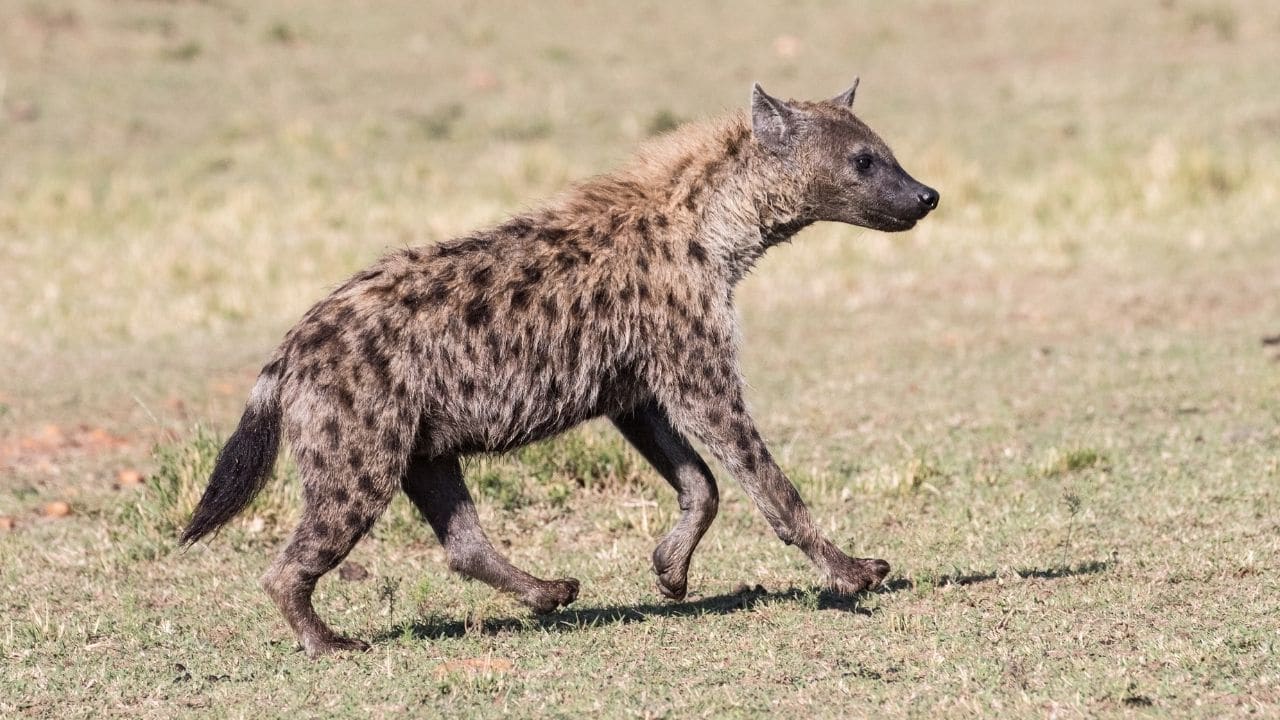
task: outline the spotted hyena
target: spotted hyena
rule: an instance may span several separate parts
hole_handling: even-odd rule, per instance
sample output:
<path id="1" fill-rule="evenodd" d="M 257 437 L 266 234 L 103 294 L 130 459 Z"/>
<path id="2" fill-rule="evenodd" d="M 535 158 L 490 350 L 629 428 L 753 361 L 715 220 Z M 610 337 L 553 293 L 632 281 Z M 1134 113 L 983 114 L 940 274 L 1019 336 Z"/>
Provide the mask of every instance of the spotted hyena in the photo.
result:
<path id="1" fill-rule="evenodd" d="M 407 493 L 442 542 L 452 570 L 514 594 L 538 613 L 574 602 L 580 587 L 575 579 L 541 580 L 512 565 L 485 537 L 463 478 L 461 459 L 469 454 L 502 452 L 555 435 L 595 417 L 606 416 L 677 491 L 682 515 L 652 554 L 659 590 L 670 599 L 684 598 L 691 555 L 718 510 L 716 480 L 691 443 L 700 440 L 741 484 L 784 543 L 796 545 L 818 566 L 830 588 L 849 594 L 879 585 L 890 568 L 884 560 L 851 558 L 822 534 L 800 496 L 772 458 L 747 408 L 740 369 L 733 297 L 736 285 L 766 251 L 816 221 L 835 221 L 888 231 L 906 231 L 938 205 L 939 194 L 907 175 L 885 143 L 851 112 L 855 86 L 833 99 L 817 102 L 778 100 L 754 86 L 749 111 L 678 129 L 645 148 L 622 170 L 584 182 L 542 208 L 455 240 L 392 252 L 318 302 L 287 335 L 256 381 L 242 420 L 219 455 L 215 471 L 181 541 L 191 544 L 224 524 L 247 505 L 269 476 L 282 436 L 291 444 L 303 484 L 304 509 L 291 539 L 261 581 L 310 655 L 368 647 L 334 632 L 317 615 L 310 600 L 317 580 L 340 563 L 400 489 Z"/>

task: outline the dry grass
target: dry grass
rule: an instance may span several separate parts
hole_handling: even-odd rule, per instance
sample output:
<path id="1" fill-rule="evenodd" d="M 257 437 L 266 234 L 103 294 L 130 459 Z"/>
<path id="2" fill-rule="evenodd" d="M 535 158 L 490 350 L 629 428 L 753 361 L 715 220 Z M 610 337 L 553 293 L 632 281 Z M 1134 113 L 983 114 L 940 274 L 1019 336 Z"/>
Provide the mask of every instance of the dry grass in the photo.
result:
<path id="1" fill-rule="evenodd" d="M 0 416 L 0 524 L 0 713 L 34 716 L 622 715 L 1267 716 L 1280 712 L 1277 489 L 1280 472 L 1280 379 L 1275 351 L 1258 340 L 1280 332 L 1280 105 L 1273 72 L 1280 8 L 1266 2 L 899 3 L 754 5 L 611 3 L 503 7 L 452 3 L 294 4 L 42 1 L 0 6 Z M 255 582 L 297 505 L 288 465 L 254 510 L 210 545 L 174 555 L 170 538 L 268 348 L 322 291 L 390 247 L 437 240 L 495 219 L 613 163 L 650 132 L 743 104 L 752 79 L 783 95 L 828 95 L 862 74 L 858 107 L 916 176 L 943 191 L 940 211 L 904 237 L 819 226 L 770 256 L 740 290 L 753 406 L 778 454 L 841 544 L 895 563 L 888 589 L 847 601 L 822 595 L 800 555 L 779 545 L 732 481 L 724 477 L 722 514 L 695 561 L 688 604 L 659 603 L 646 560 L 677 509 L 669 490 L 600 427 L 470 469 L 486 525 L 520 566 L 584 580 L 577 607 L 542 620 L 445 570 L 438 547 L 401 500 L 352 557 L 371 577 L 322 583 L 319 604 L 337 626 L 377 640 L 368 656 L 310 664 L 300 655 Z M 120 467 L 145 468 L 146 488 L 111 488 Z M 69 518 L 40 517 L 49 500 L 70 502 Z"/>

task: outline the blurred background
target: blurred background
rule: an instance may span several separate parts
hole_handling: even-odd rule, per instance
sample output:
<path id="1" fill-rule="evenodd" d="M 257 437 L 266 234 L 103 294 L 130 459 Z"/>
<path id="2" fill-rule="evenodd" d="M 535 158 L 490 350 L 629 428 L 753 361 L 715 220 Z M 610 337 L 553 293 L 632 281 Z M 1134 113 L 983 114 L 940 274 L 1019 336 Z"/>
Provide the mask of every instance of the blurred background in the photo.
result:
<path id="1" fill-rule="evenodd" d="M 7 0 L 0 4 L 0 587 L 0 649 L 14 670 L 0 682 L 0 710 L 56 714 L 105 706 L 124 716 L 168 717 L 220 701 L 276 702 L 280 708 L 452 706 L 484 714 L 503 699 L 541 712 L 689 716 L 751 706 L 823 717 L 841 700 L 877 698 L 889 713 L 989 716 L 1185 710 L 1192 696 L 1212 716 L 1280 707 L 1275 671 L 1280 427 L 1280 4 L 1270 0 L 780 2 L 558 2 Z M 695 565 L 693 605 L 653 605 L 646 557 L 678 510 L 668 488 L 599 427 L 506 460 L 478 461 L 470 477 L 487 524 L 522 567 L 583 578 L 582 613 L 535 621 L 485 587 L 449 576 L 434 542 L 400 500 L 354 557 L 360 571 L 321 585 L 321 603 L 341 626 L 378 640 L 377 667 L 352 684 L 343 664 L 292 674 L 282 626 L 253 581 L 290 522 L 298 490 L 285 481 L 214 544 L 173 558 L 173 539 L 268 352 L 313 301 L 389 249 L 438 241 L 502 219 L 624 159 L 639 144 L 684 122 L 745 109 L 754 80 L 779 97 L 824 99 L 844 89 L 861 76 L 855 111 L 887 140 L 908 172 L 941 191 L 941 208 L 909 233 L 890 235 L 844 226 L 815 226 L 767 256 L 739 290 L 751 404 L 775 453 L 841 546 L 890 559 L 896 571 L 886 592 L 846 602 L 820 598 L 804 558 L 780 548 L 736 485 L 724 477 L 722 513 Z M 491 682 L 418 681 L 438 656 L 511 658 Z M 632 668 L 611 676 L 565 670 L 562 645 L 587 668 Z M 658 646 L 691 648 L 678 664 L 653 649 Z"/>

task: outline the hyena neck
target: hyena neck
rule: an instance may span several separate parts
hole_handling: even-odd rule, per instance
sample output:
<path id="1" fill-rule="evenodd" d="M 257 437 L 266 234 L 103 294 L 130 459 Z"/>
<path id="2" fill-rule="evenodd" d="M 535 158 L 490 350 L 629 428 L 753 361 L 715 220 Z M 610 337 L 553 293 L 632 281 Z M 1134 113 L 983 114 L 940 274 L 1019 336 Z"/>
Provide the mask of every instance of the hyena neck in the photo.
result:
<path id="1" fill-rule="evenodd" d="M 730 285 L 735 285 L 748 273 L 771 246 L 786 241 L 812 222 L 798 198 L 800 190 L 786 180 L 777 163 L 754 141 L 746 114 L 737 114 L 725 121 L 689 126 L 660 141 L 656 149 L 640 155 L 641 165 L 653 181 L 665 181 L 662 201 L 668 207 L 688 214 L 689 222 L 682 224 L 696 241 L 705 247 L 712 264 L 719 268 Z"/>

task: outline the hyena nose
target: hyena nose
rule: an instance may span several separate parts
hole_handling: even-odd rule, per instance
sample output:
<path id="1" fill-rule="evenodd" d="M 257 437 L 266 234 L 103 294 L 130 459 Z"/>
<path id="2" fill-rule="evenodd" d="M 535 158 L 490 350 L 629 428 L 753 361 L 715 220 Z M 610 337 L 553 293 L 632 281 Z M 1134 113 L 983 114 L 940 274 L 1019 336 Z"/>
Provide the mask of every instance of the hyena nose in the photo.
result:
<path id="1" fill-rule="evenodd" d="M 932 188 L 922 187 L 917 196 L 918 201 L 929 210 L 935 209 L 939 203 L 940 197 L 938 192 Z"/>

